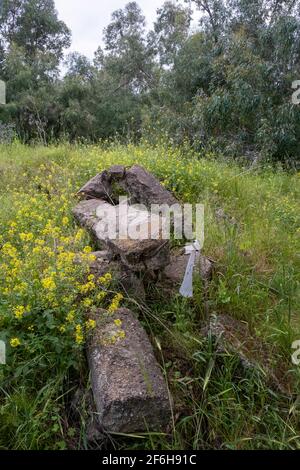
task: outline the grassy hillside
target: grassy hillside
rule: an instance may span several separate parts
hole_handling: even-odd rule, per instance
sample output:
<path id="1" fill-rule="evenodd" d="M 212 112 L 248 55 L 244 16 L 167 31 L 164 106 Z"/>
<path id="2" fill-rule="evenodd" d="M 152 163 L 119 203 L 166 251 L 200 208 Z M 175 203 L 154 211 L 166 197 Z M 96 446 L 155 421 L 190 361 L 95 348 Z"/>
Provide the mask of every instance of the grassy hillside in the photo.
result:
<path id="1" fill-rule="evenodd" d="M 152 148 L 145 143 L 139 146 L 75 147 L 67 146 L 30 148 L 18 144 L 0 147 L 0 338 L 8 343 L 8 365 L 0 367 L 0 448 L 31 449 L 82 448 L 86 446 L 86 398 L 83 393 L 80 403 L 81 417 L 75 416 L 70 403 L 78 386 L 84 391 L 88 388 L 88 380 L 84 355 L 84 342 L 94 324 L 85 321 L 85 314 L 94 306 L 109 306 L 115 295 L 113 281 L 106 279 L 112 294 L 105 299 L 96 285 L 86 286 L 85 274 L 93 246 L 85 232 L 77 227 L 70 213 L 76 202 L 75 193 L 90 177 L 113 164 L 131 165 L 136 162 L 155 174 L 182 202 L 205 203 L 206 219 L 205 253 L 216 261 L 216 270 L 209 292 L 209 313 L 224 313 L 248 323 L 251 330 L 274 350 L 274 362 L 283 361 L 294 384 L 294 393 L 286 396 L 268 388 L 261 373 L 251 371 L 240 373 L 236 358 L 231 354 L 217 353 L 211 340 L 201 336 L 201 326 L 205 316 L 202 291 L 199 283 L 193 302 L 175 296 L 171 304 L 159 299 L 159 293 L 146 307 L 140 307 L 127 298 L 121 303 L 137 310 L 152 340 L 174 398 L 173 424 L 167 435 L 113 437 L 113 446 L 128 449 L 213 449 L 300 448 L 299 405 L 297 394 L 299 371 L 291 362 L 291 343 L 300 336 L 299 253 L 299 208 L 300 192 L 299 175 L 268 168 L 251 170 L 215 159 L 213 155 L 194 156 L 188 149 Z M 220 208 L 228 215 L 227 219 L 217 220 L 216 213 Z M 81 266 L 73 263 L 76 253 L 83 253 Z M 103 447 L 112 446 L 111 440 L 103 439 Z"/>

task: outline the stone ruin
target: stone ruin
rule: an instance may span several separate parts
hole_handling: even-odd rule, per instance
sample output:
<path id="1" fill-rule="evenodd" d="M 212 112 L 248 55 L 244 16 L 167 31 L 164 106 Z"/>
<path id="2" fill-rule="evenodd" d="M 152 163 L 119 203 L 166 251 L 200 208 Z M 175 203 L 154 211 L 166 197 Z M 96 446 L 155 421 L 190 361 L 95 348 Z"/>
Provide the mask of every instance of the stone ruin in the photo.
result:
<path id="1" fill-rule="evenodd" d="M 140 166 L 136 165 L 129 169 L 122 166 L 114 166 L 91 179 L 78 193 L 81 201 L 74 210 L 74 217 L 81 226 L 86 228 L 92 236 L 99 250 L 95 252 L 96 260 L 91 266 L 91 272 L 99 276 L 111 271 L 128 295 L 141 301 L 145 300 L 145 283 L 154 282 L 173 294 L 177 292 L 183 279 L 188 259 L 184 253 L 171 253 L 169 240 L 162 239 L 158 220 L 157 237 L 151 239 L 133 240 L 129 238 L 120 239 L 119 234 L 113 239 L 107 235 L 110 224 L 115 220 L 118 194 L 126 194 L 129 198 L 129 204 L 144 204 L 148 209 L 153 204 L 172 206 L 179 203 L 175 197 L 160 184 L 158 180 Z M 98 322 L 102 312 L 95 316 L 97 327 L 89 344 L 87 353 L 91 374 L 92 389 L 100 426 L 107 432 L 118 432 L 127 433 L 165 430 L 170 421 L 172 402 L 164 377 L 156 359 L 149 338 L 134 313 L 126 309 L 119 309 L 116 314 L 122 321 L 126 337 L 112 345 L 103 345 L 99 337 L 113 328 L 112 322 Z M 153 221 L 149 219 L 149 213 L 135 208 L 128 218 L 128 224 L 147 230 Z M 211 274 L 211 263 L 198 253 L 202 278 L 207 280 Z"/>
<path id="2" fill-rule="evenodd" d="M 74 210 L 74 216 L 79 224 L 87 229 L 94 239 L 99 251 L 94 253 L 96 261 L 91 264 L 90 269 L 92 273 L 99 277 L 108 272 L 113 273 L 114 278 L 129 297 L 143 303 L 146 299 L 147 286 L 154 283 L 162 291 L 164 296 L 173 296 L 177 294 L 184 277 L 188 260 L 184 250 L 171 250 L 170 243 L 161 236 L 160 226 L 155 219 L 150 220 L 148 211 L 135 209 L 130 212 L 127 222 L 133 229 L 138 226 L 148 230 L 151 223 L 156 225 L 157 237 L 139 240 L 119 237 L 119 232 L 114 239 L 108 236 L 108 227 L 115 220 L 118 194 L 128 194 L 130 204 L 144 204 L 148 209 L 153 204 L 172 206 L 179 203 L 174 196 L 161 185 L 159 181 L 141 167 L 136 165 L 129 169 L 122 166 L 114 166 L 91 179 L 77 194 L 82 199 Z M 97 420 L 91 423 L 90 436 L 92 440 L 103 431 L 111 433 L 127 433 L 166 430 L 171 419 L 172 398 L 148 336 L 135 314 L 127 309 L 121 308 L 116 313 L 127 336 L 114 344 L 103 343 L 101 337 L 114 333 L 114 322 L 103 315 L 104 311 L 100 309 L 94 316 L 97 326 L 87 348 L 87 354 L 91 375 L 93 399 L 97 412 Z M 215 339 L 217 351 L 234 354 L 244 369 L 254 368 L 263 371 L 268 383 L 274 388 L 282 393 L 289 394 L 290 386 L 288 381 L 282 378 L 287 375 L 283 364 L 276 371 L 273 367 L 273 353 L 256 337 L 252 335 L 246 323 L 225 315 L 211 315 L 209 311 L 209 284 L 213 270 L 213 262 L 198 252 L 196 258 L 196 264 L 203 283 L 203 299 L 207 322 L 200 333 L 204 336 Z M 217 220 L 234 223 L 220 211 L 216 214 Z"/>

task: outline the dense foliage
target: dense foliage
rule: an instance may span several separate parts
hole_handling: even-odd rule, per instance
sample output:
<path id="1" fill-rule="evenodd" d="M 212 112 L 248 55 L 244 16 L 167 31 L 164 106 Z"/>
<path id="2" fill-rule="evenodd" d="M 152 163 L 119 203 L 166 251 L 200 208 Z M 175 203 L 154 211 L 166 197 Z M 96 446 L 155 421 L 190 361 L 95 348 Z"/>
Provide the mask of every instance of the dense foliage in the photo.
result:
<path id="1" fill-rule="evenodd" d="M 111 22 L 104 31 L 102 48 L 98 48 L 92 61 L 78 53 L 64 57 L 64 52 L 70 43 L 70 31 L 58 17 L 53 0 L 3 0 L 0 29 L 0 77 L 7 82 L 8 106 L 0 108 L 0 119 L 6 123 L 14 123 L 17 134 L 26 142 L 34 140 L 49 142 L 63 137 L 72 141 L 82 139 L 93 141 L 118 135 L 138 139 L 143 134 L 155 141 L 163 136 L 176 143 L 188 141 L 198 150 L 203 147 L 221 150 L 231 156 L 242 155 L 256 159 L 267 158 L 295 161 L 299 157 L 300 123 L 300 107 L 292 103 L 292 82 L 300 78 L 300 2 L 295 0 L 195 0 L 185 3 L 166 1 L 158 11 L 153 30 L 147 30 L 143 13 L 135 2 L 128 3 L 124 8 L 113 13 Z M 193 14 L 190 6 L 201 11 L 201 18 L 197 28 L 191 27 Z M 65 74 L 63 78 L 59 72 L 63 58 Z"/>

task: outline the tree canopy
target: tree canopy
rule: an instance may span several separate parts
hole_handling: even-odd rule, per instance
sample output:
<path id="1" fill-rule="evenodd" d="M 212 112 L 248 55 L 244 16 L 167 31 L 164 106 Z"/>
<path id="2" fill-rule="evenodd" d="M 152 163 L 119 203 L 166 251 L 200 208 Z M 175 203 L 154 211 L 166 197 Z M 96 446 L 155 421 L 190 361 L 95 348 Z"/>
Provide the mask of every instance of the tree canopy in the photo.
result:
<path id="1" fill-rule="evenodd" d="M 300 107 L 292 103 L 292 83 L 300 77 L 300 2 L 296 0 L 199 0 L 177 2 L 167 1 L 159 8 L 152 29 L 148 27 L 142 11 L 136 2 L 131 2 L 113 13 L 110 24 L 104 29 L 102 43 L 95 52 L 94 61 L 78 53 L 67 54 L 71 36 L 68 26 L 59 19 L 53 0 L 4 0 L 2 4 L 0 30 L 0 77 L 7 82 L 7 105 L 0 108 L 0 120 L 15 125 L 17 135 L 26 142 L 37 139 L 46 142 L 60 138 L 96 140 L 118 136 L 139 139 L 143 134 L 154 140 L 163 136 L 179 144 L 188 140 L 196 149 L 208 146 L 231 156 L 246 155 L 276 160 L 295 159 L 299 158 L 300 130 Z M 193 10 L 200 10 L 200 20 L 197 26 L 192 22 Z M 66 71 L 64 75 L 59 71 L 62 62 Z"/>

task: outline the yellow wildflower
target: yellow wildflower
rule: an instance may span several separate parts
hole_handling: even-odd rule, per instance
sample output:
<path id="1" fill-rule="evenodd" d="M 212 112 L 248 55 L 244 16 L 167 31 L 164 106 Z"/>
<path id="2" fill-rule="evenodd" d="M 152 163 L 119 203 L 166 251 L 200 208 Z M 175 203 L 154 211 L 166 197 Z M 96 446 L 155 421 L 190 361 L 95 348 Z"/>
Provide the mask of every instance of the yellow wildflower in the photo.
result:
<path id="1" fill-rule="evenodd" d="M 67 322 L 72 323 L 74 322 L 75 316 L 75 311 L 70 311 L 67 316 L 66 318 Z"/>
<path id="2" fill-rule="evenodd" d="M 42 285 L 45 290 L 47 290 L 51 291 L 55 290 L 56 286 L 56 285 L 52 277 L 47 277 L 42 280 Z"/>
<path id="3" fill-rule="evenodd" d="M 82 326 L 78 324 L 75 329 L 75 340 L 77 344 L 81 345 L 83 343 L 84 339 L 83 333 L 82 330 Z"/>
<path id="4" fill-rule="evenodd" d="M 75 237 L 75 242 L 80 242 L 84 236 L 85 233 L 83 229 L 79 229 L 76 234 Z"/>
<path id="5" fill-rule="evenodd" d="M 21 233 L 19 234 L 21 241 L 25 242 L 29 242 L 33 240 L 34 237 L 32 233 Z"/>
<path id="6" fill-rule="evenodd" d="M 91 291 L 96 287 L 94 283 L 92 282 L 88 282 L 87 284 L 80 286 L 80 289 L 79 289 L 82 294 L 85 294 Z"/>
<path id="7" fill-rule="evenodd" d="M 111 313 L 114 313 L 119 308 L 120 304 L 123 299 L 124 298 L 122 294 L 117 294 L 113 299 L 111 304 L 108 310 L 110 314 Z"/>
<path id="8" fill-rule="evenodd" d="M 18 306 L 13 309 L 14 315 L 16 319 L 21 320 L 26 312 L 26 308 L 23 306 Z"/>
<path id="9" fill-rule="evenodd" d="M 109 285 L 112 280 L 112 275 L 109 273 L 106 274 L 98 279 L 98 281 L 101 285 L 105 286 Z"/>
<path id="10" fill-rule="evenodd" d="M 14 258 L 17 256 L 17 249 L 14 247 L 9 243 L 5 243 L 2 248 L 2 250 L 3 254 L 11 257 Z"/>
<path id="11" fill-rule="evenodd" d="M 82 305 L 87 308 L 91 307 L 93 304 L 93 300 L 89 298 L 87 298 L 83 300 Z"/>
<path id="12" fill-rule="evenodd" d="M 86 329 L 89 330 L 95 329 L 96 327 L 96 321 L 92 319 L 88 319 L 90 320 L 86 321 L 85 326 L 86 324 Z"/>
<path id="13" fill-rule="evenodd" d="M 98 298 L 96 299 L 100 302 L 104 300 L 107 295 L 107 293 L 103 291 L 99 293 L 98 293 L 96 298 Z"/>
<path id="14" fill-rule="evenodd" d="M 39 246 L 43 246 L 45 245 L 45 241 L 41 239 L 36 239 L 35 242 L 35 244 Z"/>
<path id="15" fill-rule="evenodd" d="M 21 341 L 17 338 L 13 338 L 10 340 L 10 344 L 12 348 L 16 348 L 21 345 Z"/>

